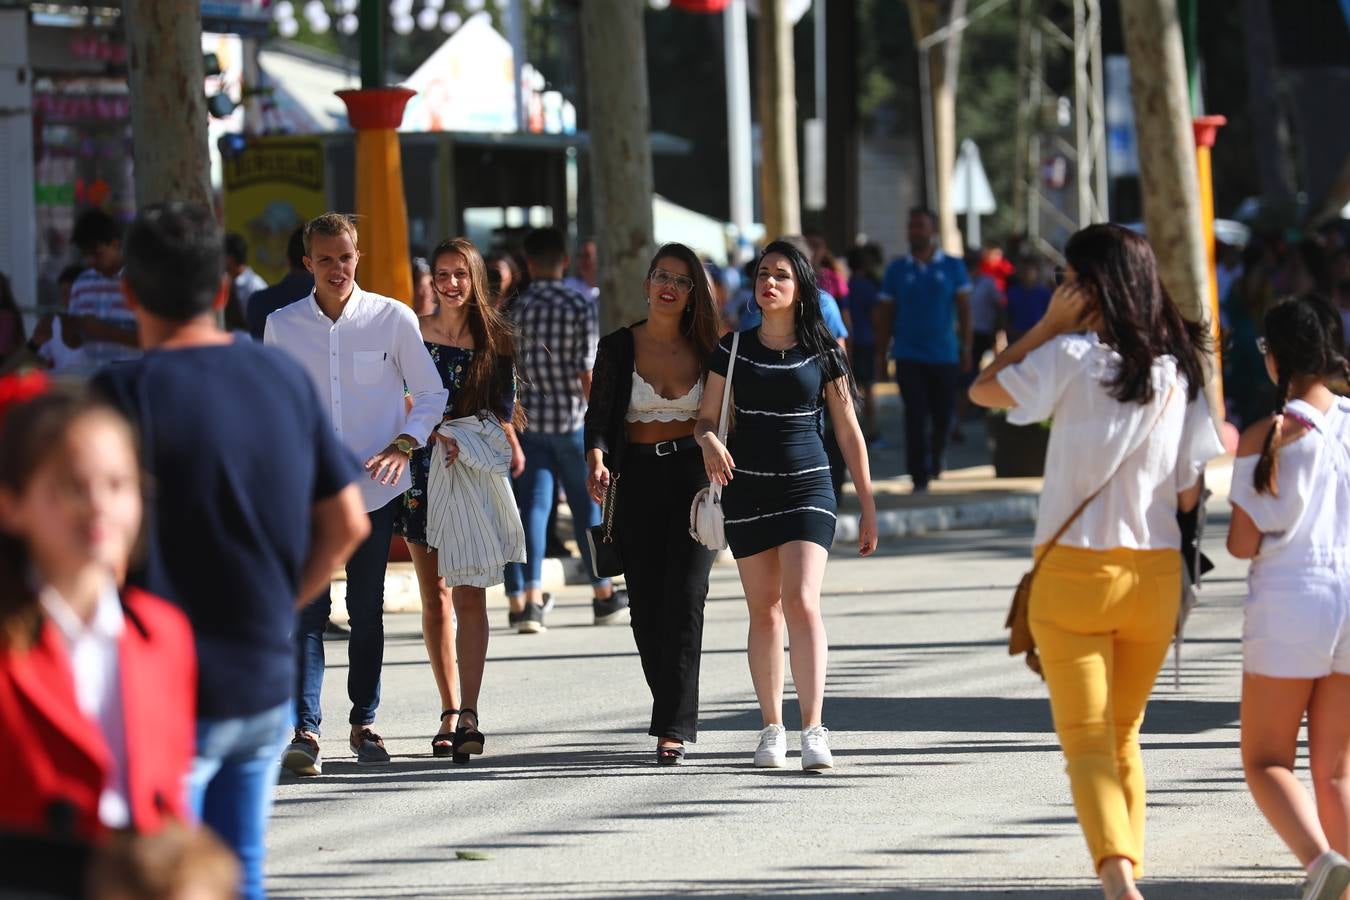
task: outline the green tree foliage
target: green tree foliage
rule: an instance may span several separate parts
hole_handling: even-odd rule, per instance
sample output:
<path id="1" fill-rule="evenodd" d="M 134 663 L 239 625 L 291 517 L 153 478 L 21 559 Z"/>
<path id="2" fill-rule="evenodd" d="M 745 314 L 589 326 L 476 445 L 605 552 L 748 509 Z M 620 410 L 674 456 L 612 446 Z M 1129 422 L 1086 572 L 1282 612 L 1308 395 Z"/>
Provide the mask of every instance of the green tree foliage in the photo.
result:
<path id="1" fill-rule="evenodd" d="M 1013 189 L 1016 161 L 1017 61 L 1018 22 L 1015 4 L 1009 4 L 976 22 L 963 36 L 956 108 L 958 143 L 968 137 L 977 143 L 998 205 L 998 212 L 981 220 L 985 237 L 996 239 L 1011 238 Z M 862 0 L 858 3 L 860 111 L 869 132 L 878 136 L 916 134 L 920 126 L 917 59 L 906 5 L 894 0 Z"/>
<path id="2" fill-rule="evenodd" d="M 957 141 L 972 139 L 978 146 L 998 207 L 995 213 L 981 220 L 985 238 L 1005 241 L 1012 236 L 1014 184 L 1016 173 L 1016 119 L 1018 103 L 1017 56 L 1018 40 L 1018 18 L 1015 4 L 1008 4 L 973 24 L 964 34 L 956 105 Z"/>

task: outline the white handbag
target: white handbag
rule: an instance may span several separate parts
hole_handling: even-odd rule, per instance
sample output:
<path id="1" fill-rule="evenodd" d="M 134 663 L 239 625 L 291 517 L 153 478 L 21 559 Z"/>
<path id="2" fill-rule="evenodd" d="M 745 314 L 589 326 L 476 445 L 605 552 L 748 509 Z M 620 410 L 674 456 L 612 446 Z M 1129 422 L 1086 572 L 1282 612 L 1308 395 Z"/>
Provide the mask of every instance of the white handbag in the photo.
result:
<path id="1" fill-rule="evenodd" d="M 691 505 L 689 534 L 692 538 L 708 549 L 720 551 L 727 546 L 724 530 L 724 516 L 721 504 L 721 485 L 712 484 L 697 492 Z M 724 445 L 727 440 L 729 403 L 739 341 L 739 331 L 733 337 L 719 419 L 717 437 Z"/>

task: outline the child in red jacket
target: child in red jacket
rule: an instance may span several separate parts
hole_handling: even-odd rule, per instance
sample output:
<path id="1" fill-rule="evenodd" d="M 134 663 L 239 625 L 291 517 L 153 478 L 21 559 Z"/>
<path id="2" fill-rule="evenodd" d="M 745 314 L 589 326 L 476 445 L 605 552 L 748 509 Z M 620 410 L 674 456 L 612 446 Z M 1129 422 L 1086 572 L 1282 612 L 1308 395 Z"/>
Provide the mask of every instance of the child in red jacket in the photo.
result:
<path id="1" fill-rule="evenodd" d="M 195 657 L 187 618 L 166 602 L 142 592 L 117 588 L 142 529 L 142 486 L 132 427 L 117 412 L 78 389 L 48 389 L 40 374 L 0 379 L 0 734 L 5 734 L 6 760 L 0 774 L 0 845 L 80 847 L 101 839 L 111 828 L 153 832 L 169 820 L 185 818 L 185 785 L 192 758 L 194 733 Z M 81 874 L 48 865 L 49 877 L 60 880 Z M 36 855 L 25 860 L 36 869 Z"/>

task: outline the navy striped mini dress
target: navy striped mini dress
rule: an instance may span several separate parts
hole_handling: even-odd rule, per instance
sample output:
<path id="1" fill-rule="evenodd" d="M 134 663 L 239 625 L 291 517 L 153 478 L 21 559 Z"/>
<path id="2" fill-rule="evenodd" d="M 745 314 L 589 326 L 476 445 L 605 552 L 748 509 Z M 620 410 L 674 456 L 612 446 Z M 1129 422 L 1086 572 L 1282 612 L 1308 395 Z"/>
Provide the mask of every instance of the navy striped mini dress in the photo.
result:
<path id="1" fill-rule="evenodd" d="M 837 510 L 824 443 L 824 386 L 844 374 L 842 355 L 835 349 L 823 360 L 796 347 L 785 351 L 768 349 L 759 341 L 758 328 L 742 333 L 732 380 L 734 419 L 727 446 L 735 462 L 734 477 L 722 492 L 727 540 L 735 558 L 745 558 L 791 541 L 810 541 L 828 549 L 833 544 Z M 725 377 L 728 368 L 732 335 L 726 335 L 714 352 L 709 369 Z"/>

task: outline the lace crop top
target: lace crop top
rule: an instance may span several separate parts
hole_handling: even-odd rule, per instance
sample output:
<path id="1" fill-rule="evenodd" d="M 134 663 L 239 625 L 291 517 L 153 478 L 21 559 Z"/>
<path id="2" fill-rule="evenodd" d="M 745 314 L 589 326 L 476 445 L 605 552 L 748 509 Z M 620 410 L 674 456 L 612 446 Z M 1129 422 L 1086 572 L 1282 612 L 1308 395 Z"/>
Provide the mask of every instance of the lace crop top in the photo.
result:
<path id="1" fill-rule="evenodd" d="M 661 395 L 634 369 L 631 395 L 624 421 L 631 422 L 670 422 L 696 419 L 702 396 L 703 385 L 700 380 L 684 395 L 675 399 L 669 399 Z"/>

